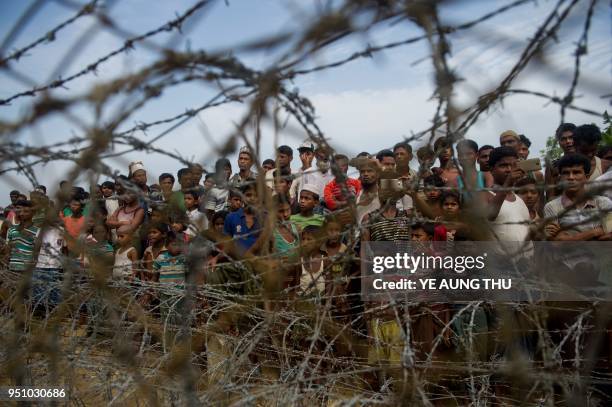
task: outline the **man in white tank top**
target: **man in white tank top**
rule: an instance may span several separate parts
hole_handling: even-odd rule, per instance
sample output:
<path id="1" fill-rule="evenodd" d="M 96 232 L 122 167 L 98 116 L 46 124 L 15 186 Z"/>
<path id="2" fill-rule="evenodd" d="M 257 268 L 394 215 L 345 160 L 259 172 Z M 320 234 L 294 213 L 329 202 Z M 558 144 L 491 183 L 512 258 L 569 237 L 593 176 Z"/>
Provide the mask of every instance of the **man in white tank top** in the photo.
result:
<path id="1" fill-rule="evenodd" d="M 528 208 L 519 196 L 509 190 L 523 174 L 517 165 L 518 157 L 515 149 L 508 147 L 498 147 L 491 152 L 489 163 L 494 181 L 494 188 L 501 188 L 496 193 L 491 192 L 487 197 L 489 209 L 488 218 L 494 239 L 506 242 L 522 242 L 528 239 L 530 217 Z"/>

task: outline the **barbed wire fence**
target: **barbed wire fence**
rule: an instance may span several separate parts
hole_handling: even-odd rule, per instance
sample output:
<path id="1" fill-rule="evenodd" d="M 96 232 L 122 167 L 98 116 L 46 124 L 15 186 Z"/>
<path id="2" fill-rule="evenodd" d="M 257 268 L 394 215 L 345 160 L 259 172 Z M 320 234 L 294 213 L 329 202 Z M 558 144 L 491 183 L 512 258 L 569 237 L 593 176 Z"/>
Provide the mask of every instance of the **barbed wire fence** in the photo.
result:
<path id="1" fill-rule="evenodd" d="M 610 376 L 593 374 L 595 355 L 583 344 L 586 332 L 604 333 L 610 322 L 610 309 L 596 305 L 518 304 L 497 307 L 498 314 L 519 314 L 522 322 L 487 343 L 488 334 L 476 331 L 476 320 L 489 305 L 479 300 L 458 306 L 433 339 L 432 347 L 422 356 L 410 340 L 413 322 L 425 314 L 442 323 L 436 311 L 413 303 L 408 319 L 396 309 L 365 308 L 352 293 L 330 292 L 314 303 L 282 289 L 284 277 L 295 263 L 279 261 L 272 253 L 244 257 L 237 254 L 231 242 L 209 230 L 198 237 L 188 256 L 190 275 L 184 290 L 148 281 L 108 281 L 109 264 L 97 256 L 86 273 L 65 257 L 63 282 L 46 290 L 61 290 L 62 303 L 50 311 L 23 301 L 31 285 L 31 272 L 22 275 L 1 271 L 2 365 L 0 384 L 67 386 L 71 403 L 81 405 L 138 403 L 160 405 L 172 403 L 253 405 L 338 404 L 476 405 L 534 403 L 553 406 L 560 401 L 577 404 L 606 399 L 600 385 L 610 385 Z M 13 119 L 0 121 L 2 176 L 23 175 L 36 187 L 38 165 L 59 160 L 74 162 L 65 179 L 72 180 L 87 170 L 92 189 L 102 177 L 117 177 L 117 172 L 103 161 L 136 151 L 165 155 L 187 166 L 195 164 L 182 155 L 159 147 L 159 142 L 206 110 L 223 105 L 242 104 L 249 108 L 236 121 L 235 131 L 219 144 L 219 157 L 234 153 L 241 142 L 249 147 L 262 174 L 259 139 L 246 136 L 265 122 L 273 124 L 275 130 L 307 135 L 316 146 L 334 152 L 317 120 L 315 105 L 291 85 L 291 80 L 343 66 L 391 49 L 426 41 L 430 49 L 437 105 L 431 126 L 404 139 L 409 142 L 426 140 L 430 144 L 440 135 L 457 142 L 488 112 L 513 94 L 528 94 L 558 104 L 562 123 L 569 108 L 600 118 L 603 114 L 574 104 L 597 0 L 559 0 L 533 33 L 513 67 L 494 89 L 480 96 L 474 105 L 461 109 L 454 100 L 454 87 L 459 79 L 449 60 L 454 32 L 481 36 L 475 29 L 483 22 L 535 1 L 518 0 L 457 26 L 446 25 L 438 13 L 443 1 L 343 1 L 309 25 L 222 51 L 176 50 L 177 39 L 202 18 L 216 1 L 199 1 L 159 27 L 139 35 L 120 27 L 108 14 L 115 2 L 94 0 L 84 5 L 62 0 L 76 12 L 27 46 L 9 51 L 18 34 L 44 3 L 34 1 L 0 44 L 0 70 L 26 88 L 0 100 L 0 108 L 30 97 L 29 108 Z M 64 66 L 69 66 L 96 31 L 86 30 L 43 85 L 26 76 L 19 68 L 28 56 L 53 41 L 63 41 L 63 29 L 90 15 L 105 29 L 124 40 L 123 45 L 64 76 Z M 543 57 L 565 23 L 586 8 L 585 22 L 574 52 L 575 61 L 571 84 L 563 97 L 549 95 L 548 91 L 515 88 L 516 79 L 531 62 L 549 67 Z M 370 32 L 385 23 L 418 25 L 424 34 L 364 49 L 332 62 L 305 68 L 317 55 L 351 35 Z M 203 84 L 210 86 L 216 94 L 200 106 L 153 121 L 126 126 L 144 107 L 176 86 Z M 402 356 L 390 366 L 369 362 L 368 355 L 378 345 L 363 327 L 379 312 L 394 312 L 404 339 L 390 346 Z M 57 142 L 37 146 L 11 138 L 57 114 L 82 132 Z M 139 47 L 155 52 L 155 59 L 129 74 L 112 80 L 93 82 L 100 66 Z M 518 335 L 537 336 L 539 360 L 508 360 L 501 350 Z M 284 47 L 288 49 L 264 70 L 248 67 L 235 53 Z M 91 78 L 92 86 L 84 92 L 60 97 L 54 90 L 65 89 L 80 78 Z M 233 261 L 209 268 L 204 261 L 213 250 L 221 251 Z M 259 195 L 268 212 L 263 232 L 273 229 L 275 210 L 268 196 Z M 452 327 L 458 320 L 468 327 L 464 338 L 455 338 L 456 352 L 449 344 Z M 549 319 L 565 311 L 572 315 L 570 322 L 551 331 Z M 73 110 L 85 106 L 95 112 L 93 124 L 83 120 Z M 358 270 L 359 258 L 347 251 L 343 261 L 352 272 Z M 107 108 L 117 95 L 125 98 L 109 119 Z M 139 299 L 160 292 L 158 304 L 146 306 Z M 344 232 L 349 246 L 355 246 L 356 225 Z M 162 47 L 151 40 L 163 33 L 174 34 Z M 346 302 L 351 312 L 338 315 L 333 303 Z M 161 309 L 174 310 L 179 317 L 163 320 Z M 258 191 L 265 191 L 265 179 L 257 179 Z M 285 125 L 291 117 L 298 129 Z M 341 177 L 340 169 L 333 165 L 334 176 Z M 348 285 L 360 279 L 352 273 Z M 223 250 L 214 244 L 223 240 Z M 572 346 L 571 356 L 563 349 Z"/>

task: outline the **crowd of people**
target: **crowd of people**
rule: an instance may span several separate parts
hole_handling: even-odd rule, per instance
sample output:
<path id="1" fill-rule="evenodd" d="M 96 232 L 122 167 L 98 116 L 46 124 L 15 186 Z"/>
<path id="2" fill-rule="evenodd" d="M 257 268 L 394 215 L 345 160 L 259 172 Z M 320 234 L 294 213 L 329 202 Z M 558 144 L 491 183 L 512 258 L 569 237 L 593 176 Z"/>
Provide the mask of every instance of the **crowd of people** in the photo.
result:
<path id="1" fill-rule="evenodd" d="M 62 181 L 56 199 L 50 199 L 44 186 L 38 185 L 27 195 L 19 191 L 10 191 L 10 204 L 4 207 L 1 232 L 8 271 L 32 276 L 31 301 L 53 307 L 62 300 L 61 282 L 67 269 L 81 270 L 76 274 L 104 273 L 110 281 L 148 286 L 136 294 L 142 307 L 163 320 L 178 323 L 184 315 L 184 303 L 165 301 L 170 294 L 179 296 L 189 283 L 200 287 L 213 283 L 239 294 L 252 294 L 253 284 L 233 284 L 253 277 L 256 288 L 272 284 L 275 290 L 264 290 L 262 308 L 270 312 L 287 305 L 286 298 L 328 311 L 332 317 L 360 329 L 371 339 L 368 351 L 370 360 L 401 360 L 402 324 L 397 321 L 397 312 L 363 303 L 359 296 L 359 246 L 363 241 L 497 241 L 522 242 L 532 240 L 569 241 L 612 241 L 612 146 L 603 145 L 599 127 L 564 123 L 554 133 L 563 156 L 542 167 L 539 159 L 530 157 L 530 139 L 512 130 L 502 132 L 495 147 L 464 138 L 455 143 L 443 138 L 415 150 L 419 166 L 412 169 L 413 147 L 405 141 L 371 155 L 366 151 L 352 158 L 307 140 L 296 149 L 302 166 L 293 172 L 294 148 L 284 145 L 276 148 L 276 157 L 259 162 L 251 149 L 244 147 L 239 150 L 236 173 L 229 159 L 218 158 L 212 172 L 195 163 L 175 173 L 163 173 L 153 184 L 142 161 L 130 163 L 127 174 L 86 189 Z M 436 304 L 412 318 L 411 339 L 424 354 L 432 350 L 435 337 L 449 338 L 444 326 L 452 319 L 453 308 Z M 204 301 L 190 305 L 204 307 L 211 303 Z M 356 318 L 370 308 L 367 318 Z M 359 174 L 351 178 L 350 166 Z"/>

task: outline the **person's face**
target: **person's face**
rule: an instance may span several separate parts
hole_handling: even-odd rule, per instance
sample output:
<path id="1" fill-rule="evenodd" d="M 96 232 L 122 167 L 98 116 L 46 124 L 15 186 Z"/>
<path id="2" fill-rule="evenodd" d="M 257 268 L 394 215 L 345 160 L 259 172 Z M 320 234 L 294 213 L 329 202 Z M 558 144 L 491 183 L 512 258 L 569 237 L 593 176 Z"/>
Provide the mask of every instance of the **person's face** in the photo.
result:
<path id="1" fill-rule="evenodd" d="M 567 192 L 573 192 L 575 193 L 581 191 L 584 187 L 584 185 L 587 180 L 587 175 L 581 165 L 575 165 L 577 166 L 565 167 L 560 171 L 560 180 L 565 183 L 565 187 L 564 187 Z"/>
<path id="2" fill-rule="evenodd" d="M 189 194 L 185 194 L 184 196 L 184 200 L 185 206 L 187 209 L 192 209 L 196 207 L 198 202 L 198 201 L 193 195 Z"/>
<path id="3" fill-rule="evenodd" d="M 412 159 L 412 153 L 408 152 L 409 151 L 402 147 L 399 147 L 394 150 L 395 161 L 398 162 L 410 162 Z"/>
<path id="4" fill-rule="evenodd" d="M 522 187 L 518 192 L 518 194 L 525 203 L 528 208 L 531 209 L 535 208 L 538 202 L 539 196 L 538 192 L 534 184 L 529 184 Z"/>
<path id="5" fill-rule="evenodd" d="M 335 222 L 330 222 L 327 224 L 326 231 L 327 239 L 329 243 L 334 243 L 334 244 L 339 242 L 341 238 L 341 225 Z"/>
<path id="6" fill-rule="evenodd" d="M 271 163 L 267 163 L 262 165 L 262 168 L 266 171 L 272 170 L 274 167 Z"/>
<path id="7" fill-rule="evenodd" d="M 150 229 L 148 234 L 148 238 L 151 244 L 154 244 L 159 242 L 163 239 L 163 235 L 161 231 L 155 228 L 151 228 L 153 229 Z"/>
<path id="8" fill-rule="evenodd" d="M 362 168 L 360 171 L 360 177 L 361 181 L 364 186 L 370 186 L 375 184 L 378 180 L 378 178 L 377 173 L 375 169 L 369 166 L 368 167 Z"/>
<path id="9" fill-rule="evenodd" d="M 151 213 L 150 218 L 152 223 L 159 223 L 163 221 L 163 215 L 161 211 L 159 210 L 153 210 Z"/>
<path id="10" fill-rule="evenodd" d="M 286 154 L 282 153 L 278 153 L 277 158 L 277 163 L 280 168 L 284 168 L 289 166 L 292 159 L 292 157 Z"/>
<path id="11" fill-rule="evenodd" d="M 172 240 L 167 246 L 168 251 L 171 255 L 175 256 L 178 255 L 182 252 L 182 248 L 180 244 L 177 240 Z"/>
<path id="12" fill-rule="evenodd" d="M 478 161 L 480 168 L 481 171 L 490 171 L 489 164 L 488 165 L 490 154 L 492 150 L 493 149 L 486 149 L 479 152 L 478 157 Z"/>
<path id="13" fill-rule="evenodd" d="M 521 143 L 520 142 L 517 148 L 517 152 L 519 159 L 526 160 L 529 154 L 529 149 L 525 144 Z"/>
<path id="14" fill-rule="evenodd" d="M 146 185 L 147 181 L 147 176 L 146 171 L 142 170 L 138 170 L 134 172 L 132 176 L 132 180 L 135 184 L 139 186 L 143 186 Z"/>
<path id="15" fill-rule="evenodd" d="M 511 135 L 506 135 L 500 138 L 500 145 L 506 147 L 510 147 L 516 150 L 518 146 L 518 142 L 517 138 Z"/>
<path id="16" fill-rule="evenodd" d="M 581 144 L 576 146 L 576 148 L 577 152 L 583 155 L 592 160 L 595 156 L 597 152 L 598 146 L 597 144 L 591 144 L 593 145 L 585 144 Z"/>
<path id="17" fill-rule="evenodd" d="M 349 165 L 348 160 L 342 159 L 336 161 L 336 164 L 338 167 L 342 172 L 342 173 L 347 174 L 348 172 Z"/>
<path id="18" fill-rule="evenodd" d="M 194 186 L 193 182 L 193 178 L 190 172 L 185 172 L 180 176 L 179 180 L 179 184 L 180 184 L 182 189 L 188 189 L 193 187 Z"/>
<path id="19" fill-rule="evenodd" d="M 395 158 L 386 156 L 382 158 L 381 165 L 384 171 L 391 171 L 395 170 Z"/>
<path id="20" fill-rule="evenodd" d="M 232 172 L 231 167 L 227 166 L 226 166 L 223 171 L 224 171 L 225 180 L 229 180 L 230 176 L 231 178 Z"/>
<path id="21" fill-rule="evenodd" d="M 136 202 L 137 200 L 137 195 L 132 192 L 128 191 L 126 191 L 123 197 L 124 202 L 128 205 L 130 205 Z"/>
<path id="22" fill-rule="evenodd" d="M 438 157 L 441 162 L 448 162 L 452 157 L 452 149 L 449 145 L 448 147 L 444 147 L 440 148 L 440 151 Z"/>
<path id="23" fill-rule="evenodd" d="M 129 240 L 131 239 L 130 235 L 126 233 L 118 233 L 117 236 L 117 241 L 119 245 L 124 246 L 128 244 L 129 244 Z M 100 241 L 100 239 L 96 238 L 96 240 Z"/>
<path id="24" fill-rule="evenodd" d="M 459 202 L 454 198 L 456 197 L 447 197 L 444 201 L 442 207 L 444 216 L 447 218 L 453 218 L 457 217 L 458 214 L 460 209 Z"/>
<path id="25" fill-rule="evenodd" d="M 426 233 L 424 229 L 420 228 L 416 228 L 415 230 L 413 227 L 411 234 L 411 241 L 418 241 L 422 242 L 431 240 L 431 236 L 430 236 Z"/>
<path id="26" fill-rule="evenodd" d="M 194 166 L 190 171 L 191 177 L 192 177 L 192 181 L 191 181 L 194 186 L 199 185 L 203 176 L 203 172 L 202 168 L 198 166 Z"/>
<path id="27" fill-rule="evenodd" d="M 441 190 L 437 189 L 436 188 L 435 186 L 431 185 L 425 185 L 425 192 L 426 200 L 429 202 L 434 202 L 438 201 L 441 195 Z"/>
<path id="28" fill-rule="evenodd" d="M 214 230 L 219 233 L 222 234 L 224 233 L 224 219 L 222 218 L 216 218 L 214 222 Z"/>
<path id="29" fill-rule="evenodd" d="M 173 188 L 174 184 L 173 180 L 170 178 L 165 178 L 160 181 L 160 187 L 162 191 L 162 193 L 167 194 L 171 193 Z"/>
<path id="30" fill-rule="evenodd" d="M 302 233 L 301 240 L 301 245 L 303 250 L 307 253 L 313 252 L 317 248 L 317 244 L 316 237 L 311 233 Z"/>
<path id="31" fill-rule="evenodd" d="M 101 189 L 102 196 L 105 198 L 111 197 L 114 192 L 114 190 L 106 186 L 102 186 Z"/>
<path id="32" fill-rule="evenodd" d="M 204 181 L 204 186 L 206 190 L 207 190 L 211 189 L 214 185 L 214 182 L 213 177 L 210 177 Z"/>
<path id="33" fill-rule="evenodd" d="M 498 161 L 495 166 L 490 170 L 495 182 L 499 185 L 502 185 L 505 181 L 507 177 L 511 175 L 512 171 L 517 168 L 517 157 L 507 156 Z"/>
<path id="34" fill-rule="evenodd" d="M 108 239 L 108 235 L 107 230 L 104 226 L 100 225 L 96 225 L 93 229 L 92 234 L 95 240 L 99 242 L 103 242 L 107 240 Z M 121 234 L 124 235 L 124 240 L 126 236 L 130 236 L 127 234 Z M 118 238 L 118 242 L 121 243 L 119 240 L 119 235 Z"/>
<path id="35" fill-rule="evenodd" d="M 249 189 L 244 192 L 244 199 L 246 204 L 252 206 L 257 204 L 257 194 L 255 190 L 253 189 Z"/>
<path id="36" fill-rule="evenodd" d="M 171 225 L 173 232 L 178 233 L 182 232 L 184 230 L 184 226 L 182 223 L 178 222 L 173 222 Z"/>
<path id="37" fill-rule="evenodd" d="M 558 139 L 558 143 L 561 149 L 563 150 L 564 154 L 573 153 L 577 152 L 574 143 L 574 139 L 573 132 L 571 131 L 566 131 L 562 133 Z"/>
<path id="38" fill-rule="evenodd" d="M 316 155 L 317 161 L 317 167 L 321 172 L 325 172 L 329 170 L 330 166 L 330 162 L 328 157 L 323 153 L 319 153 L 319 151 Z"/>
<path id="39" fill-rule="evenodd" d="M 314 196 L 312 192 L 308 191 L 301 191 L 300 194 L 299 202 L 300 210 L 303 212 L 307 212 L 313 209 L 315 209 L 314 208 L 316 204 Z"/>
<path id="40" fill-rule="evenodd" d="M 13 205 L 16 203 L 19 197 L 19 194 L 11 194 L 10 196 L 10 200 Z"/>
<path id="41" fill-rule="evenodd" d="M 247 171 L 252 167 L 253 162 L 250 155 L 246 153 L 240 153 L 238 157 L 238 166 L 240 170 Z"/>
<path id="42" fill-rule="evenodd" d="M 81 212 L 82 206 L 81 202 L 74 200 L 72 200 L 69 205 L 71 211 L 75 214 L 77 214 Z"/>
<path id="43" fill-rule="evenodd" d="M 290 184 L 287 180 L 283 178 L 278 178 L 280 179 L 275 179 L 274 185 L 275 187 L 275 192 L 278 194 L 288 194 L 290 188 Z"/>
<path id="44" fill-rule="evenodd" d="M 309 168 L 312 164 L 313 159 L 314 157 L 314 153 L 312 150 L 308 149 L 304 149 L 300 151 L 299 159 L 300 158 L 303 168 Z"/>
<path id="45" fill-rule="evenodd" d="M 462 167 L 471 166 L 475 164 L 476 162 L 477 157 L 477 153 L 471 149 L 469 148 L 460 148 L 457 150 L 458 154 L 458 158 L 459 162 Z"/>
<path id="46" fill-rule="evenodd" d="M 283 203 L 278 206 L 277 213 L 277 219 L 282 222 L 288 221 L 291 215 L 291 208 L 289 204 L 287 203 Z"/>
<path id="47" fill-rule="evenodd" d="M 33 216 L 33 208 L 25 206 L 17 206 L 16 209 L 16 215 L 20 222 L 28 222 L 32 220 Z"/>
<path id="48" fill-rule="evenodd" d="M 241 197 L 237 196 L 232 196 L 229 201 L 230 205 L 230 209 L 232 212 L 237 210 L 242 207 L 242 201 Z"/>

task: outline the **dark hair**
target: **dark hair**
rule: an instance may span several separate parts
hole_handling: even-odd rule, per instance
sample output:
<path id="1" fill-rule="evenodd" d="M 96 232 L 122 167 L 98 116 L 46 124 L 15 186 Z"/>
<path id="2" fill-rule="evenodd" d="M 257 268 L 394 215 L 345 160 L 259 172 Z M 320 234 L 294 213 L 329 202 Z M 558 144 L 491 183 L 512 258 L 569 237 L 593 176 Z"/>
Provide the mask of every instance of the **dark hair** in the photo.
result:
<path id="1" fill-rule="evenodd" d="M 20 195 L 21 193 L 17 190 L 13 190 L 8 194 L 11 195 Z"/>
<path id="2" fill-rule="evenodd" d="M 405 142 L 398 142 L 400 143 L 396 143 L 393 148 L 393 152 L 400 148 L 404 148 L 406 150 L 411 154 L 412 154 L 412 148 L 409 143 Z"/>
<path id="3" fill-rule="evenodd" d="M 205 174 L 205 181 L 211 178 L 213 178 L 214 181 L 214 174 L 210 173 L 206 173 L 208 174 Z"/>
<path id="4" fill-rule="evenodd" d="M 168 173 L 163 173 L 158 177 L 158 181 L 161 183 L 163 179 L 171 179 L 172 183 L 176 182 L 175 181 L 175 177 L 172 174 Z M 183 170 L 182 168 L 179 172 L 179 174 L 181 173 L 180 171 Z M 179 177 L 181 176 L 180 174 Z"/>
<path id="5" fill-rule="evenodd" d="M 558 161 L 557 166 L 560 174 L 564 167 L 581 166 L 584 168 L 585 174 L 589 174 L 591 170 L 591 163 L 589 159 L 585 156 L 580 154 L 566 154 Z"/>
<path id="6" fill-rule="evenodd" d="M 531 141 L 523 134 L 521 134 L 519 135 L 520 143 L 525 144 L 528 148 L 531 147 Z"/>
<path id="7" fill-rule="evenodd" d="M 436 153 L 439 149 L 444 148 L 448 148 L 452 147 L 452 144 L 444 137 L 440 138 L 438 138 L 434 143 L 434 150 Z"/>
<path id="8" fill-rule="evenodd" d="M 199 189 L 191 188 L 184 192 L 184 195 L 191 195 L 194 199 L 198 200 L 200 196 L 200 192 L 197 190 Z"/>
<path id="9" fill-rule="evenodd" d="M 427 235 L 434 237 L 434 224 L 431 222 L 418 222 L 414 224 L 413 223 L 412 229 L 423 229 Z"/>
<path id="10" fill-rule="evenodd" d="M 478 154 L 485 150 L 491 150 L 495 148 L 494 146 L 486 144 L 488 145 L 486 145 L 481 146 L 478 150 Z"/>
<path id="11" fill-rule="evenodd" d="M 368 158 L 372 156 L 367 152 L 366 153 L 365 151 L 360 153 L 356 156 L 359 157 L 368 157 Z"/>
<path id="12" fill-rule="evenodd" d="M 376 158 L 379 161 L 383 161 L 381 160 L 385 157 L 390 157 L 394 158 L 395 157 L 393 151 L 392 151 L 388 149 L 384 149 L 377 153 Z"/>
<path id="13" fill-rule="evenodd" d="M 291 176 L 291 172 L 290 168 L 282 168 L 278 169 L 274 169 L 272 174 L 275 179 L 277 177 L 286 178 Z"/>
<path id="14" fill-rule="evenodd" d="M 220 218 L 224 220 L 225 220 L 226 217 L 228 213 L 227 211 L 223 210 L 224 211 L 215 212 L 212 217 L 211 220 L 211 222 L 214 226 L 215 221 Z"/>
<path id="15" fill-rule="evenodd" d="M 242 199 L 242 193 L 238 190 L 234 188 L 230 188 L 229 191 L 228 195 L 228 199 L 230 199 L 236 197 Z"/>
<path id="16" fill-rule="evenodd" d="M 25 200 L 21 199 L 23 200 L 18 200 L 15 205 L 16 206 L 33 207 L 33 204 L 31 200 Z"/>
<path id="17" fill-rule="evenodd" d="M 45 185 L 38 185 L 34 188 L 37 189 L 39 189 L 43 191 L 44 191 L 45 195 L 47 191 L 47 189 Z"/>
<path id="18" fill-rule="evenodd" d="M 516 181 L 514 186 L 518 188 L 523 187 L 527 185 L 537 184 L 537 182 L 534 177 L 526 176 Z"/>
<path id="19" fill-rule="evenodd" d="M 494 168 L 497 163 L 502 159 L 506 157 L 511 157 L 518 158 L 517 152 L 514 148 L 507 146 L 502 147 L 498 147 L 494 148 L 490 155 L 489 160 L 489 167 Z"/>
<path id="20" fill-rule="evenodd" d="M 458 191 L 451 190 L 447 190 L 442 192 L 440 199 L 440 203 L 444 204 L 444 201 L 448 198 L 454 198 L 458 203 L 460 207 L 462 203 L 461 200 L 461 196 Z"/>
<path id="21" fill-rule="evenodd" d="M 428 146 L 421 146 L 417 151 L 417 158 L 418 158 L 422 159 L 426 157 L 431 157 L 432 159 L 435 155 L 435 152 Z"/>
<path id="22" fill-rule="evenodd" d="M 444 181 L 439 175 L 433 174 L 432 175 L 425 177 L 423 180 L 424 185 L 432 185 L 432 186 L 440 188 L 445 186 L 445 182 Z"/>
<path id="23" fill-rule="evenodd" d="M 596 125 L 592 124 L 586 124 L 580 126 L 576 128 L 574 135 L 574 143 L 577 145 L 589 145 L 598 144 L 602 138 L 600 129 Z"/>
<path id="24" fill-rule="evenodd" d="M 602 146 L 598 149 L 597 156 L 600 158 L 602 158 L 611 151 L 612 151 L 612 145 L 605 145 L 603 146 Z"/>
<path id="25" fill-rule="evenodd" d="M 228 158 L 222 157 L 224 158 L 219 158 L 215 163 L 215 172 L 220 172 L 224 171 L 224 169 L 229 167 L 231 169 L 232 168 L 231 163 Z"/>
<path id="26" fill-rule="evenodd" d="M 167 223 L 161 222 L 157 222 L 149 225 L 148 229 L 147 227 L 147 231 L 154 229 L 158 230 L 167 236 L 170 231 L 170 227 Z"/>
<path id="27" fill-rule="evenodd" d="M 256 192 L 257 194 L 257 189 L 255 184 L 253 183 L 245 183 L 244 185 L 240 186 L 240 188 L 239 189 L 242 194 L 246 194 L 247 191 L 252 190 Z"/>
<path id="28" fill-rule="evenodd" d="M 101 184 L 101 188 L 105 188 L 110 189 L 114 191 L 115 189 L 115 183 L 111 181 L 106 181 Z"/>
<path id="29" fill-rule="evenodd" d="M 286 145 L 282 145 L 277 148 L 277 153 L 282 154 L 289 155 L 287 156 L 293 157 L 293 149 L 290 147 Z"/>
<path id="30" fill-rule="evenodd" d="M 568 132 L 568 131 L 572 132 L 572 135 L 574 135 L 577 128 L 575 124 L 571 123 L 562 123 L 557 129 L 555 133 L 555 136 L 557 140 L 559 139 L 564 132 Z"/>
<path id="31" fill-rule="evenodd" d="M 190 173 L 190 169 L 186 167 L 178 170 L 177 175 L 178 180 L 179 178 L 179 183 L 181 179 L 184 175 Z"/>
<path id="32" fill-rule="evenodd" d="M 344 160 L 349 161 L 349 157 L 343 154 L 337 154 L 333 157 L 335 161 L 337 161 Z"/>
<path id="33" fill-rule="evenodd" d="M 275 166 L 275 161 L 272 159 L 266 159 L 262 162 L 262 166 L 270 164 L 269 165 Z"/>
<path id="34" fill-rule="evenodd" d="M 303 189 L 298 193 L 301 194 L 303 192 L 307 192 L 312 194 L 314 199 L 316 203 L 317 202 L 321 199 L 320 198 L 319 194 L 316 193 L 312 191 Z"/>
<path id="35" fill-rule="evenodd" d="M 318 235 L 321 229 L 321 227 L 320 226 L 310 225 L 306 225 L 302 230 L 302 234 L 306 233 L 314 235 Z"/>
<path id="36" fill-rule="evenodd" d="M 468 139 L 462 139 L 464 140 L 460 140 L 457 144 L 457 149 L 462 148 L 466 148 L 470 149 L 475 153 L 479 152 L 478 151 L 478 145 L 475 141 Z"/>
<path id="37" fill-rule="evenodd" d="M 283 204 L 287 204 L 290 205 L 290 199 L 284 194 L 278 194 L 274 196 L 274 205 L 278 206 L 277 207 Z"/>

